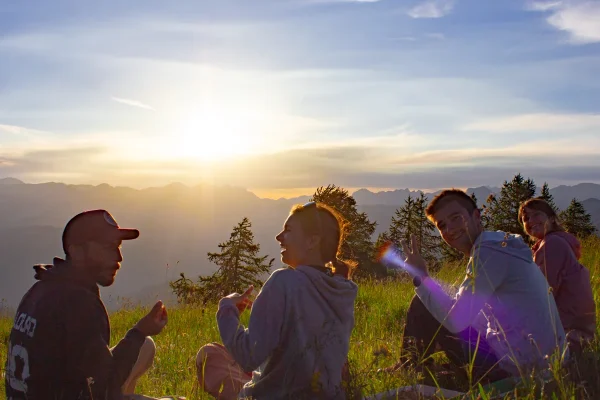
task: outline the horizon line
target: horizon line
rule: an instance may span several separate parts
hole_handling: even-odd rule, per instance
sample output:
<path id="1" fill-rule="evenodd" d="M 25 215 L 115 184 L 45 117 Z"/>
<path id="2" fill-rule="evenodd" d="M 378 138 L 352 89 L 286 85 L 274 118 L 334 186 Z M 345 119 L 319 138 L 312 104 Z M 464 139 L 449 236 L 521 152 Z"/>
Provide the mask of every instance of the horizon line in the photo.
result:
<path id="1" fill-rule="evenodd" d="M 216 184 L 208 182 L 200 182 L 193 184 L 188 184 L 178 181 L 173 181 L 162 185 L 141 187 L 137 187 L 122 185 L 115 185 L 107 182 L 95 183 L 69 183 L 56 181 L 36 182 L 26 182 L 21 179 L 8 176 L 0 179 L 0 186 L 20 185 L 21 184 L 28 185 L 61 184 L 67 186 L 90 186 L 95 187 L 104 186 L 108 186 L 112 188 L 125 188 L 138 191 L 150 189 L 163 188 L 170 186 L 182 186 L 188 188 L 193 188 L 205 185 L 211 185 L 217 187 L 229 187 L 244 190 L 255 195 L 258 199 L 285 200 L 291 200 L 296 198 L 313 196 L 314 192 L 319 186 L 312 188 L 246 188 L 239 186 L 227 184 Z M 421 192 L 425 194 L 433 193 L 450 188 L 456 188 L 464 191 L 484 187 L 489 189 L 498 188 L 501 186 L 489 185 L 483 185 L 468 187 L 456 187 L 456 186 L 441 188 L 401 188 L 379 187 L 348 187 L 336 185 L 345 189 L 352 195 L 361 190 L 366 190 L 374 194 L 387 193 L 398 191 L 407 190 L 411 192 Z M 581 184 L 596 184 L 592 182 L 580 182 L 574 185 L 558 185 L 550 188 L 552 189 L 561 186 L 572 187 Z M 277 197 L 276 193 L 287 193 L 287 196 L 281 195 Z M 19 181 L 12 183 L 1 183 L 7 181 Z"/>

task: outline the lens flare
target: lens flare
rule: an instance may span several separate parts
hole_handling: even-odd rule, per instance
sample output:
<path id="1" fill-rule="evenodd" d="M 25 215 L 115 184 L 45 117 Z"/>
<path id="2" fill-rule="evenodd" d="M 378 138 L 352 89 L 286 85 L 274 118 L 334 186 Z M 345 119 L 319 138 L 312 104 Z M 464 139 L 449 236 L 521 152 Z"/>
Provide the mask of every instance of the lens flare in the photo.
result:
<path id="1" fill-rule="evenodd" d="M 406 258 L 401 249 L 394 245 L 394 244 L 390 242 L 385 244 L 380 248 L 378 256 L 378 261 L 388 268 L 398 271 L 404 271 L 408 273 L 412 276 L 421 276 L 422 272 L 416 268 L 405 262 Z"/>

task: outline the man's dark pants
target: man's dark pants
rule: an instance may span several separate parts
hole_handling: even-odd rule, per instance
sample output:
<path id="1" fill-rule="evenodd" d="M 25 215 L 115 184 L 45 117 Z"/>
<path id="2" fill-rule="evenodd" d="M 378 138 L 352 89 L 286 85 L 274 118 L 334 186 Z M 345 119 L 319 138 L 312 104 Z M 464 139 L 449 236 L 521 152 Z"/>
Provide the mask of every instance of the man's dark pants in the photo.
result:
<path id="1" fill-rule="evenodd" d="M 406 322 L 403 339 L 402 361 L 409 361 L 415 364 L 427 366 L 432 364 L 432 360 L 428 357 L 441 349 L 446 355 L 455 370 L 464 370 L 464 379 L 469 379 L 465 368 L 472 365 L 471 382 L 485 384 L 506 378 L 510 376 L 498 366 L 498 360 L 483 335 L 481 337 L 475 329 L 470 327 L 456 334 L 452 333 L 433 317 L 418 297 L 414 296 L 407 312 Z"/>

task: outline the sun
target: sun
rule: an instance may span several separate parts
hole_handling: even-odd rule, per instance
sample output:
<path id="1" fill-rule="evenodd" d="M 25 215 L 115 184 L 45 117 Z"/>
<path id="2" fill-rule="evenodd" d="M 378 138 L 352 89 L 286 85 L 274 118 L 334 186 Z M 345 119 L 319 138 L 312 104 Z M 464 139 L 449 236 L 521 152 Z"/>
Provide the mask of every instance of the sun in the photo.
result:
<path id="1" fill-rule="evenodd" d="M 257 117 L 251 114 L 216 108 L 209 108 L 201 111 L 195 115 L 192 115 L 175 125 L 180 127 L 169 137 L 168 153 L 173 158 L 195 159 L 201 161 L 217 161 L 255 153 L 260 133 L 257 128 L 258 124 Z"/>

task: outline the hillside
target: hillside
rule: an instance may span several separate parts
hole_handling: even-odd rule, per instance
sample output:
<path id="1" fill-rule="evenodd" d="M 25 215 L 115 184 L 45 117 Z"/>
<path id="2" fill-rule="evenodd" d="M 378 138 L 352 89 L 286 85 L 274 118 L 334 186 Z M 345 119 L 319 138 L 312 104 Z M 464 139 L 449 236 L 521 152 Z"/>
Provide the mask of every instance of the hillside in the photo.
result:
<path id="1" fill-rule="evenodd" d="M 586 211 L 592 216 L 592 221 L 597 228 L 600 233 L 600 199 L 595 198 L 591 198 L 583 201 L 582 203 Z"/>
<path id="2" fill-rule="evenodd" d="M 244 189 L 206 184 L 190 187 L 180 184 L 149 188 L 141 190 L 107 185 L 67 185 L 60 183 L 27 184 L 6 178 L 0 186 L 0 249 L 2 256 L 0 267 L 4 279 L 0 280 L 0 297 L 14 307 L 33 281 L 32 264 L 51 262 L 53 257 L 62 255 L 60 236 L 63 228 L 70 217 L 85 209 L 107 208 L 122 226 L 137 227 L 141 232 L 140 239 L 123 245 L 124 262 L 115 285 L 102 291 L 111 308 L 117 308 L 123 297 L 135 302 L 165 296 L 168 291 L 168 282 L 183 272 L 192 277 L 213 272 L 216 267 L 207 261 L 206 252 L 218 250 L 217 244 L 227 239 L 234 225 L 244 217 L 250 218 L 257 243 L 261 244 L 261 253 L 276 258 L 275 266 L 279 266 L 279 246 L 274 239 L 293 204 L 307 202 L 308 196 L 292 199 L 262 199 Z M 387 229 L 396 209 L 403 203 L 405 196 L 418 194 L 408 190 L 374 193 L 364 189 L 355 192 L 359 210 L 367 213 L 371 220 L 378 223 L 375 235 Z M 583 199 L 585 194 L 594 194 L 597 185 L 584 184 L 575 186 L 568 193 Z M 584 203 L 600 227 L 600 210 L 597 199 L 587 199 Z M 481 202 L 496 188 L 480 187 L 471 189 Z"/>

